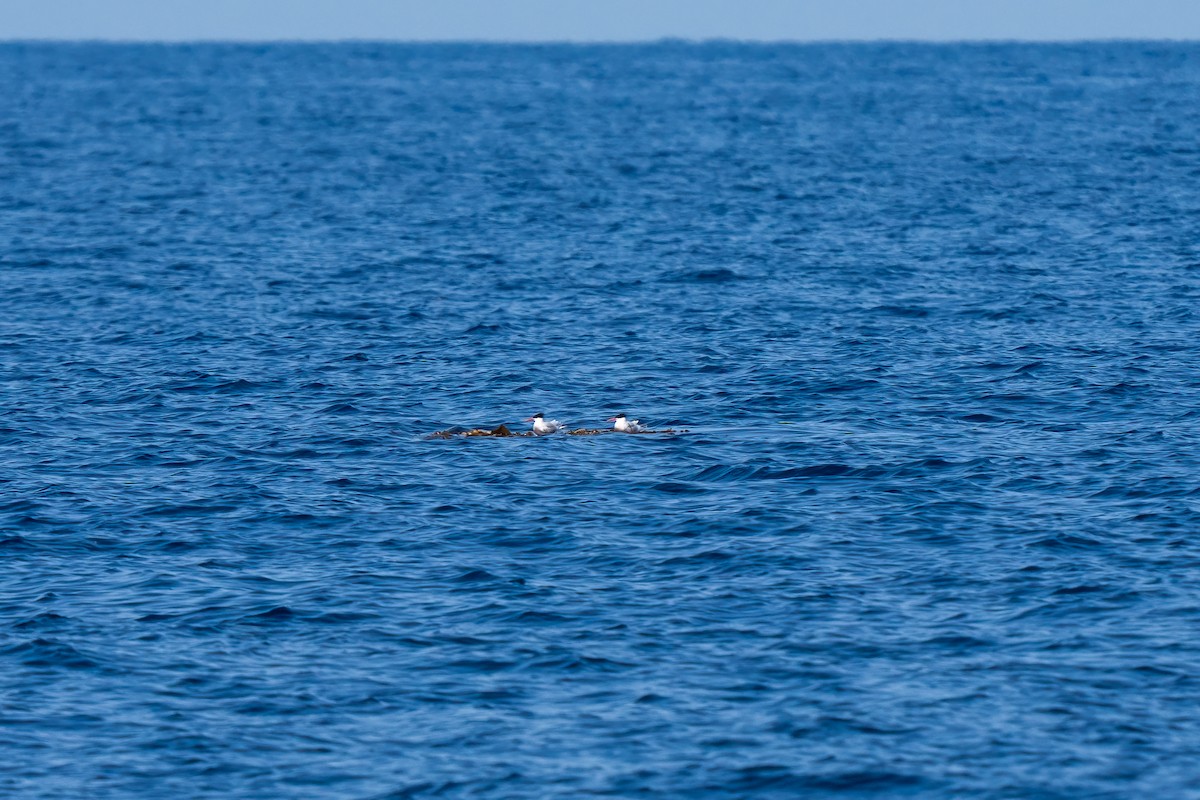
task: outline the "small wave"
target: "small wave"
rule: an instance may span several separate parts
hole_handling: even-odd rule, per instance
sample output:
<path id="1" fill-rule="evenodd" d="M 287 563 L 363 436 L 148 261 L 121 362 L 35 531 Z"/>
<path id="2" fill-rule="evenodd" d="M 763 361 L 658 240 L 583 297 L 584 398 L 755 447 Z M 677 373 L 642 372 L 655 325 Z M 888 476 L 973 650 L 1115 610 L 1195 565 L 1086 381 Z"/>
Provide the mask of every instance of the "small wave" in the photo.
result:
<path id="1" fill-rule="evenodd" d="M 649 487 L 654 491 L 670 494 L 700 494 L 708 491 L 704 487 L 698 486 L 691 483 L 686 483 L 674 481 L 668 481 L 655 484 Z"/>
<path id="2" fill-rule="evenodd" d="M 680 283 L 718 284 L 744 280 L 743 276 L 731 269 L 725 268 L 686 270 L 672 273 L 662 279 L 667 282 Z"/>
<path id="3" fill-rule="evenodd" d="M 0 650 L 0 654 L 12 657 L 26 667 L 46 668 L 89 669 L 99 667 L 99 661 L 66 643 L 52 639 L 38 638 Z"/>
<path id="4" fill-rule="evenodd" d="M 918 319 L 930 316 L 931 311 L 927 308 L 919 306 L 899 305 L 886 304 L 873 307 L 870 310 L 874 313 L 889 316 Z"/>
<path id="5" fill-rule="evenodd" d="M 818 464 L 804 467 L 796 467 L 779 470 L 775 470 L 763 468 L 755 472 L 752 477 L 762 480 L 777 480 L 804 477 L 830 477 L 844 475 L 853 471 L 850 466 L 843 464 Z"/>
<path id="6" fill-rule="evenodd" d="M 352 403 L 341 402 L 332 404 L 320 409 L 318 413 L 325 414 L 352 414 L 357 413 L 361 410 Z"/>

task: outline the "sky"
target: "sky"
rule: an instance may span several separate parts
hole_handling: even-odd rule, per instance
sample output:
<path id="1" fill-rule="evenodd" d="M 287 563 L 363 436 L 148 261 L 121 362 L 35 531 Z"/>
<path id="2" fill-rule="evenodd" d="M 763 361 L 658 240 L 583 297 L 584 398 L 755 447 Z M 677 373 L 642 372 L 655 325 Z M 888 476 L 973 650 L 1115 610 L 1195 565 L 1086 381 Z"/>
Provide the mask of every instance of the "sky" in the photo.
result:
<path id="1" fill-rule="evenodd" d="M 0 0 L 0 40 L 27 39 L 187 40 L 338 40 L 641 41 L 665 38 L 704 39 L 717 38 L 796 41 L 906 39 L 943 41 L 992 39 L 1049 40 L 1110 39 L 1200 39 L 1200 0 Z"/>

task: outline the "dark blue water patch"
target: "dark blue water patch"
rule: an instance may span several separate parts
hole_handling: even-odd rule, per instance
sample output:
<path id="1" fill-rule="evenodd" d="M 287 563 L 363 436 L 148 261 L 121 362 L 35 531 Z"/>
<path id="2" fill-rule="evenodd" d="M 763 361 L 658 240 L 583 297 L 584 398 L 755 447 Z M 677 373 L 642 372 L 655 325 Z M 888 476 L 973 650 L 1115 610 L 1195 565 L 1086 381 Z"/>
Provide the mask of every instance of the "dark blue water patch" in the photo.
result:
<path id="1" fill-rule="evenodd" d="M 671 282 L 708 284 L 723 283 L 740 280 L 744 277 L 730 268 L 723 268 L 691 270 L 686 270 L 669 275 L 664 280 Z"/>
<path id="2" fill-rule="evenodd" d="M 1200 50 L 1194 44 L 785 45 L 663 43 L 637 46 L 0 44 L 0 763 L 0 795 L 23 798 L 207 796 L 235 798 L 500 797 L 1181 797 L 1195 792 L 1200 729 L 1195 713 L 1198 481 L 1196 331 Z M 538 410 L 574 428 L 597 428 L 619 411 L 679 435 L 426 440 L 433 430 L 523 425 Z"/>
<path id="3" fill-rule="evenodd" d="M 53 639 L 38 638 L 8 647 L 0 651 L 0 656 L 13 660 L 23 666 L 34 670 L 59 669 L 78 670 L 97 669 L 101 666 L 96 661 L 85 655 L 69 644 Z"/>

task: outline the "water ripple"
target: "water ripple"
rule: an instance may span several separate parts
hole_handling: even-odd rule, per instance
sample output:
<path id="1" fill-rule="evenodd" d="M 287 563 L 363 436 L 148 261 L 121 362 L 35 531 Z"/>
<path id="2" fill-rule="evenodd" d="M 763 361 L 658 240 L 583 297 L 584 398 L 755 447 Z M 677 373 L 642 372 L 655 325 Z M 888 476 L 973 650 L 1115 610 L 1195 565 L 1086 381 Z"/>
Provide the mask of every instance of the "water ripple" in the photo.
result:
<path id="1" fill-rule="evenodd" d="M 1200 224 L 1195 141 L 1200 54 L 1192 44 L 762 46 L 665 42 L 646 46 L 0 44 L 0 621 L 0 795 L 17 798 L 833 797 L 1182 797 L 1194 792 L 1200 728 L 1195 711 L 1200 383 L 1195 374 Z M 620 411 L 680 434 L 426 439 L 433 430 L 511 425 L 537 411 L 587 429 Z"/>

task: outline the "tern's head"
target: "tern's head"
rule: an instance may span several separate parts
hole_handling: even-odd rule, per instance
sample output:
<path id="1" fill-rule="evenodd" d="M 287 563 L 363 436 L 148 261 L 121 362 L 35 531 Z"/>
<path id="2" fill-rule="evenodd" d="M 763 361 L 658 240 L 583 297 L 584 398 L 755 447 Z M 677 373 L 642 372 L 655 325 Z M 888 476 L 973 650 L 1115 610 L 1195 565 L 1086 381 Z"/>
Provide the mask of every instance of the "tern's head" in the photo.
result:
<path id="1" fill-rule="evenodd" d="M 620 413 L 610 418 L 606 421 L 615 422 L 620 421 L 625 419 L 626 415 L 624 413 Z"/>
<path id="2" fill-rule="evenodd" d="M 534 421 L 543 419 L 543 412 L 539 412 L 523 421 Z"/>

